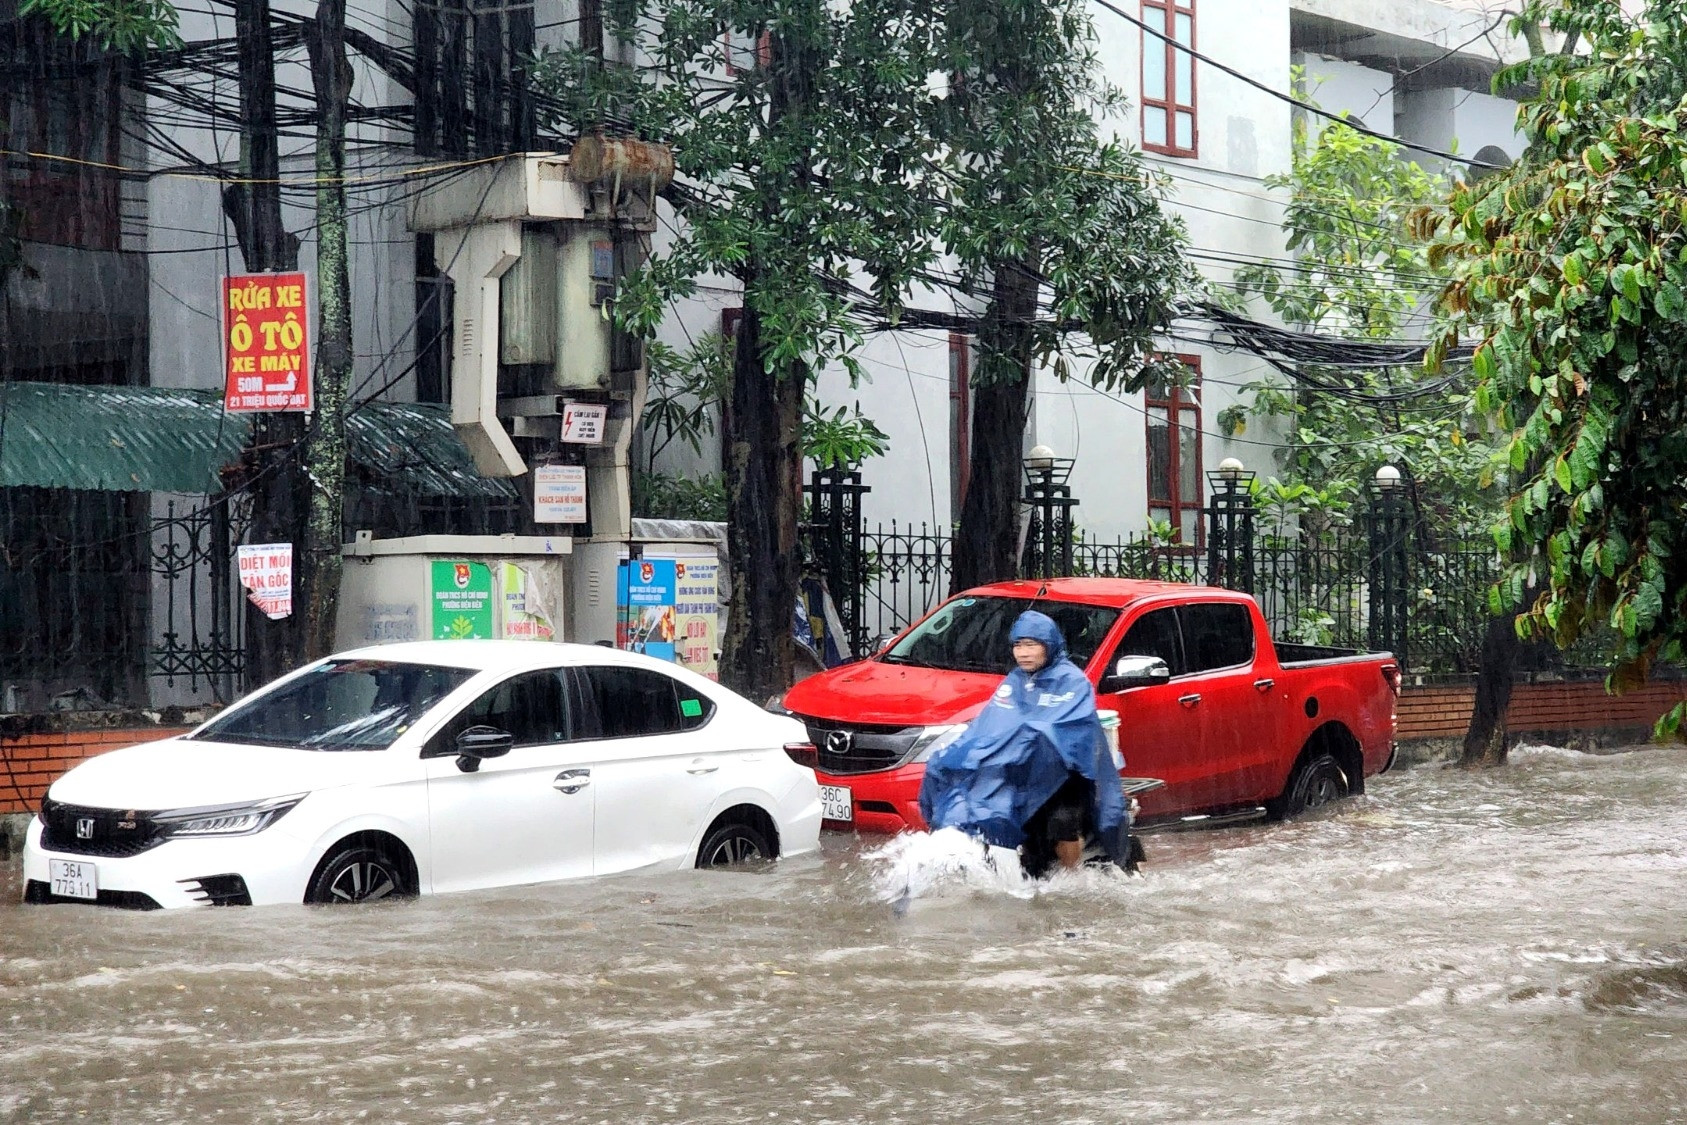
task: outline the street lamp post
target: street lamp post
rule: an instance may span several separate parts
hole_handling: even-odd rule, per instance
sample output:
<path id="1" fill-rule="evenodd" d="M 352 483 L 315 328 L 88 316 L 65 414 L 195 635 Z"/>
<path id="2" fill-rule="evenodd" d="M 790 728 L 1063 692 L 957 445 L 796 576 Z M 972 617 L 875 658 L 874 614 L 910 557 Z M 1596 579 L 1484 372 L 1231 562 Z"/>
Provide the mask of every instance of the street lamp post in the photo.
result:
<path id="1" fill-rule="evenodd" d="M 1240 460 L 1230 456 L 1221 462 L 1217 470 L 1207 472 L 1211 495 L 1207 516 L 1207 581 L 1211 584 L 1252 594 L 1254 581 L 1254 510 L 1252 487 L 1256 474 L 1245 468 Z"/>
<path id="2" fill-rule="evenodd" d="M 1399 468 L 1384 463 L 1374 473 L 1369 526 L 1369 565 L 1370 609 L 1367 640 L 1371 649 L 1391 652 L 1404 671 L 1407 666 L 1409 575 L 1408 541 L 1409 513 Z"/>
<path id="3" fill-rule="evenodd" d="M 1022 570 L 1025 577 L 1051 578 L 1070 575 L 1072 571 L 1072 510 L 1077 504 L 1067 483 L 1073 464 L 1073 459 L 1057 457 L 1049 446 L 1038 444 L 1028 452 L 1023 461 L 1026 478 L 1024 501 L 1030 514 Z"/>

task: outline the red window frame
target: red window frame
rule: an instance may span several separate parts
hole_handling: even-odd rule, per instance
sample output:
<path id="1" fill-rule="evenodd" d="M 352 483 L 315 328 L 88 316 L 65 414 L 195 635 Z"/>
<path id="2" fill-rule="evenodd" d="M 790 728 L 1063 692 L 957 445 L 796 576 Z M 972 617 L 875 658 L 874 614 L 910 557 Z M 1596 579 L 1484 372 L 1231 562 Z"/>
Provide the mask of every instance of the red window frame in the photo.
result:
<path id="1" fill-rule="evenodd" d="M 1190 369 L 1192 377 L 1187 386 L 1157 387 L 1151 383 L 1145 392 L 1145 487 L 1148 494 L 1148 513 L 1151 519 L 1167 519 L 1177 532 L 1179 542 L 1188 547 L 1200 547 L 1204 540 L 1204 528 L 1200 513 L 1204 505 L 1204 480 L 1202 453 L 1201 359 L 1197 356 L 1180 354 L 1174 357 Z M 1164 409 L 1169 426 L 1164 476 L 1167 488 L 1165 495 L 1155 496 L 1155 452 L 1152 433 L 1156 409 Z M 1187 426 L 1193 434 L 1194 472 L 1186 474 L 1179 431 Z M 1193 512 L 1194 541 L 1188 543 L 1181 538 L 1185 513 Z M 1192 481 L 1193 495 L 1185 495 L 1180 486 L 1186 476 Z"/>
<path id="2" fill-rule="evenodd" d="M 756 38 L 754 49 L 754 66 L 749 68 L 741 66 L 734 62 L 734 35 L 730 27 L 723 31 L 722 41 L 725 72 L 730 78 L 745 69 L 762 70 L 770 68 L 772 49 L 770 31 L 764 30 Z M 747 48 L 739 47 L 740 52 L 747 53 Z"/>
<path id="3" fill-rule="evenodd" d="M 1172 39 L 1178 39 L 1177 22 L 1180 17 L 1187 18 L 1189 27 L 1188 50 L 1159 38 L 1148 31 L 1143 32 L 1143 66 L 1141 72 L 1141 112 L 1142 148 L 1146 151 L 1178 157 L 1195 157 L 1198 151 L 1197 76 L 1193 52 L 1197 48 L 1195 0 L 1142 0 L 1143 22 L 1152 26 L 1158 23 Z M 1154 51 L 1162 52 L 1164 84 L 1159 90 L 1150 90 L 1147 62 Z M 1149 122 L 1154 114 L 1164 115 L 1164 142 L 1151 142 Z M 1177 76 L 1180 63 L 1188 67 L 1188 101 L 1179 98 Z M 1178 145 L 1177 124 L 1180 115 L 1187 115 L 1189 123 L 1189 141 L 1188 146 Z"/>
<path id="4" fill-rule="evenodd" d="M 971 376 L 973 337 L 968 334 L 951 332 L 949 336 L 950 412 L 950 439 L 951 521 L 958 521 L 970 479 Z"/>

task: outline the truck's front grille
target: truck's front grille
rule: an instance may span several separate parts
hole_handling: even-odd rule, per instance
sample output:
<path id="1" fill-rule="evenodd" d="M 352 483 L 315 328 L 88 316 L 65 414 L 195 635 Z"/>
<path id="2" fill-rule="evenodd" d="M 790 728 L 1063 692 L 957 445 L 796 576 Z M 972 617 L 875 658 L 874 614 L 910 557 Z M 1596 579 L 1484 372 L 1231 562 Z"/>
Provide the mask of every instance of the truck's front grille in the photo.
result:
<path id="1" fill-rule="evenodd" d="M 909 755 L 921 732 L 921 727 L 895 727 L 852 724 L 802 717 L 812 741 L 818 752 L 818 771 L 834 775 L 859 774 L 889 770 L 901 764 Z"/>

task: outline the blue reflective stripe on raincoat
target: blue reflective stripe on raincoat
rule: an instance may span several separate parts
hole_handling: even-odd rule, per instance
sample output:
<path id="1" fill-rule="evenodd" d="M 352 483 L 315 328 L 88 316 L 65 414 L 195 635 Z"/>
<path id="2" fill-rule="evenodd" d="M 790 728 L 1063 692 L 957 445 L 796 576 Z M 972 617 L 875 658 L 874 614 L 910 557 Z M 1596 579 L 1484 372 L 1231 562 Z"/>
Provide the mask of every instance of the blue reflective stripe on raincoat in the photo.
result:
<path id="1" fill-rule="evenodd" d="M 937 752 L 927 764 L 919 799 L 922 815 L 932 829 L 956 826 L 996 845 L 1013 848 L 1025 841 L 1024 826 L 1074 772 L 1095 783 L 1094 821 L 1100 842 L 1115 862 L 1125 862 L 1126 832 L 1124 801 L 1114 761 L 1099 720 L 1092 687 L 1083 672 L 1067 658 L 1065 641 L 1053 620 L 1041 613 L 1028 610 L 1016 620 L 1010 637 L 1036 639 L 1047 648 L 1049 662 L 1032 676 L 1015 667 L 983 710 L 963 734 Z"/>

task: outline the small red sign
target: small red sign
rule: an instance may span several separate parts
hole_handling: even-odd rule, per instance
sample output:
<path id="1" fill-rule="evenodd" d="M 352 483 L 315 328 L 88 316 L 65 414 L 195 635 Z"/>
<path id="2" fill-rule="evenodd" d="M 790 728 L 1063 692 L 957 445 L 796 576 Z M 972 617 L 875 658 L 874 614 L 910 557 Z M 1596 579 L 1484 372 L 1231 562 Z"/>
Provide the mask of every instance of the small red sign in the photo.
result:
<path id="1" fill-rule="evenodd" d="M 230 412 L 309 412 L 313 407 L 305 275 L 301 272 L 225 276 L 222 285 L 222 320 L 225 348 L 225 408 Z"/>

